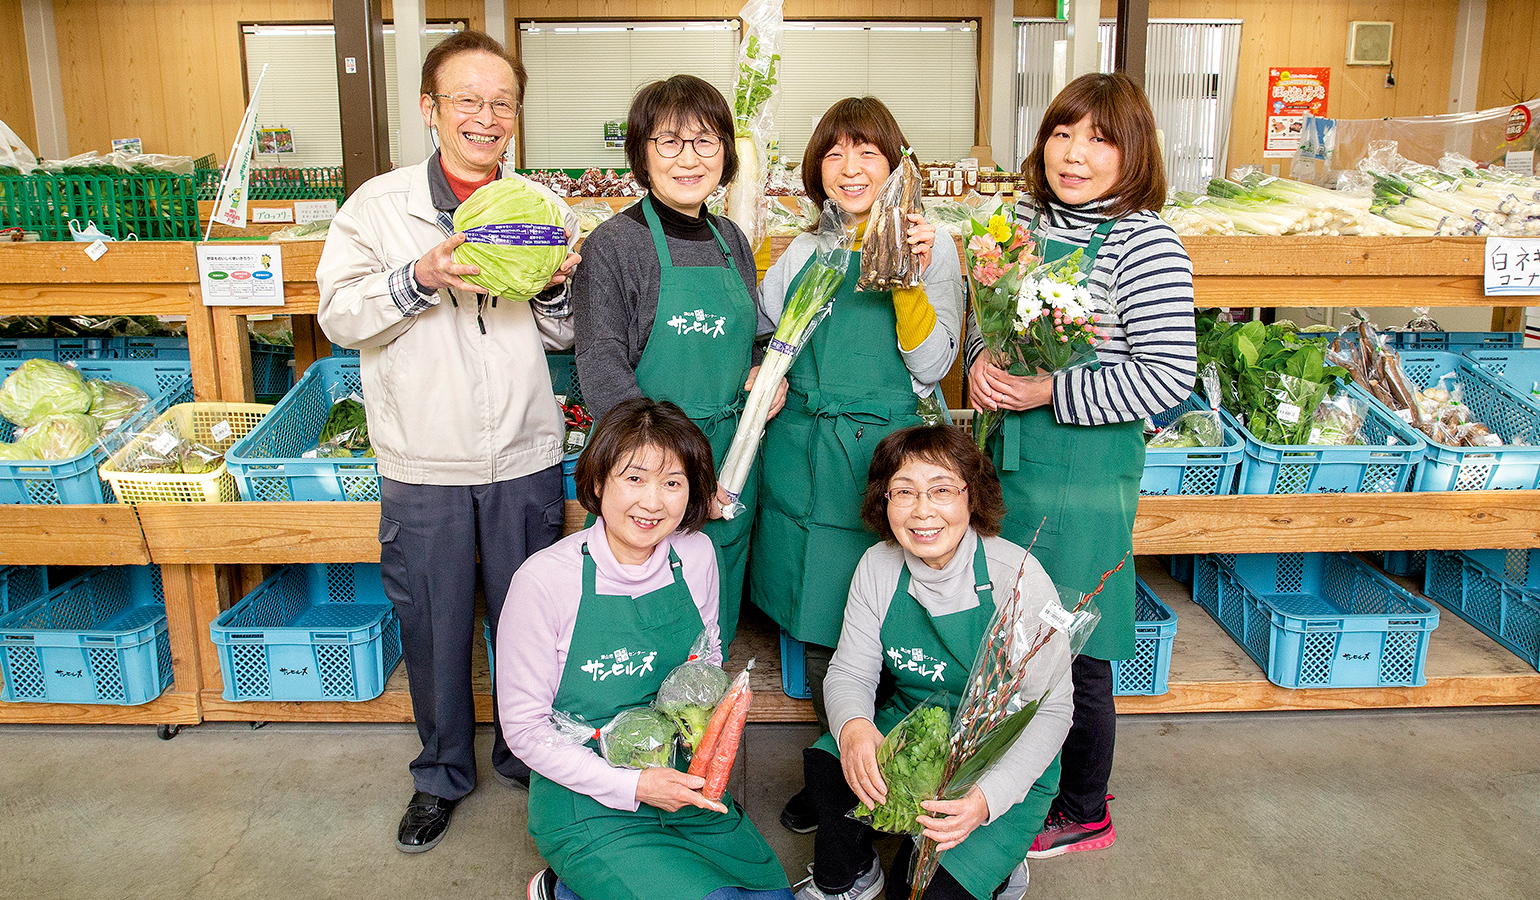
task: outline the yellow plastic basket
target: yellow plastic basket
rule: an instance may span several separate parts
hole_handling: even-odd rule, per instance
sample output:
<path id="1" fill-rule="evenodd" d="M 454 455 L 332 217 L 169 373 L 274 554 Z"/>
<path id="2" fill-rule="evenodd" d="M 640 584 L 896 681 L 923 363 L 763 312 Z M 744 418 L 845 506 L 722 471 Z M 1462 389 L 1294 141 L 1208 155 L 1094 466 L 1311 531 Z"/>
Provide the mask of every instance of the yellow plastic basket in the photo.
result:
<path id="1" fill-rule="evenodd" d="M 151 439 L 150 434 L 142 434 L 135 437 L 115 452 L 99 468 L 100 477 L 110 483 L 118 502 L 132 504 L 149 501 L 184 502 L 231 502 L 239 499 L 234 478 L 229 474 L 223 461 L 213 470 L 200 474 L 168 474 L 125 471 L 121 466 Z M 252 430 L 273 407 L 265 404 L 204 402 L 172 405 L 149 430 L 152 435 L 160 424 L 166 424 L 178 437 L 192 440 L 222 452 Z M 221 423 L 227 424 L 230 430 L 227 435 Z M 221 438 L 214 437 L 216 427 Z"/>

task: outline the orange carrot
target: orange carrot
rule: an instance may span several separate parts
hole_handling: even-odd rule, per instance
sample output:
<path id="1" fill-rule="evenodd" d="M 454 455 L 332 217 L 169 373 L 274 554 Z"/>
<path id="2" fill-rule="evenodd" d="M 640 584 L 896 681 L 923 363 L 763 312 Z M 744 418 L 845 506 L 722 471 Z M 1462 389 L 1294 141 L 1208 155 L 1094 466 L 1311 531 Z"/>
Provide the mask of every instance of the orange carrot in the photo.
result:
<path id="1" fill-rule="evenodd" d="M 702 793 L 708 799 L 715 801 L 720 799 L 724 791 L 739 748 L 752 698 L 752 691 L 745 687 L 734 703 L 731 717 L 714 751 L 706 777 L 707 781 Z"/>
<path id="2" fill-rule="evenodd" d="M 716 706 L 704 732 L 700 747 L 696 751 L 687 770 L 690 775 L 706 776 L 708 767 L 722 732 L 732 712 L 737 696 L 739 687 L 736 679 Z"/>

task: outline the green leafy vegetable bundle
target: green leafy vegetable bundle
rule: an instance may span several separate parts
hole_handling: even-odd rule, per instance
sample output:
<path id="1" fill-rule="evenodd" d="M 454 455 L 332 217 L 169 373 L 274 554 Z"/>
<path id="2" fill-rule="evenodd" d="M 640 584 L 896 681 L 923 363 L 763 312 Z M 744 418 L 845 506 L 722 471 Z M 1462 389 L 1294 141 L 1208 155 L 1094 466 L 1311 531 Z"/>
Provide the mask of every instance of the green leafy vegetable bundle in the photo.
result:
<path id="1" fill-rule="evenodd" d="M 1303 334 L 1293 322 L 1281 321 L 1268 326 L 1260 322 L 1228 323 L 1218 321 L 1216 316 L 1206 314 L 1198 318 L 1198 364 L 1200 369 L 1212 361 L 1217 369 L 1223 406 L 1245 424 L 1256 438 L 1265 443 L 1287 445 L 1309 444 L 1315 424 L 1315 414 L 1320 404 L 1349 381 L 1348 370 L 1327 362 L 1325 335 Z"/>
<path id="2" fill-rule="evenodd" d="M 466 233 L 466 242 L 453 249 L 453 262 L 478 266 L 481 273 L 463 278 L 506 300 L 527 301 L 544 289 L 567 255 L 563 210 L 545 192 L 523 178 L 508 178 L 496 180 L 478 189 L 455 211 L 454 230 Z"/>
<path id="3" fill-rule="evenodd" d="M 868 822 L 877 830 L 894 833 L 916 835 L 924 831 L 915 818 L 926 813 L 920 806 L 921 801 L 935 798 L 940 790 L 949 749 L 951 721 L 947 709 L 928 701 L 912 711 L 887 734 L 877 753 L 879 769 L 887 790 L 885 802 L 873 809 L 861 803 L 850 815 Z"/>

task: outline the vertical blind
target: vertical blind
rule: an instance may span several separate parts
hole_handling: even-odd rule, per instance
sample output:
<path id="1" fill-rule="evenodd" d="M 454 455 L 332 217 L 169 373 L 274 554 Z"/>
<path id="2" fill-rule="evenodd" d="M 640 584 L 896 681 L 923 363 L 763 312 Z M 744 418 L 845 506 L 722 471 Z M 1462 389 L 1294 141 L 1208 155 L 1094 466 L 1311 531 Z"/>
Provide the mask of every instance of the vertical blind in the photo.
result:
<path id="1" fill-rule="evenodd" d="M 1145 87 L 1165 143 L 1165 161 L 1170 188 L 1201 192 L 1209 178 L 1222 174 L 1228 150 L 1237 77 L 1241 29 L 1240 21 L 1195 21 L 1153 20 L 1149 23 Z M 1054 41 L 1067 39 L 1067 23 L 1054 20 L 1018 20 L 1017 126 L 1014 159 L 1017 168 L 1032 145 L 1044 111 L 1052 99 L 1051 77 Z M 1116 23 L 1105 21 L 1100 24 L 1101 72 L 1111 72 Z"/>
<path id="2" fill-rule="evenodd" d="M 890 109 L 921 160 L 961 159 L 968 156 L 974 143 L 978 69 L 977 26 L 971 22 L 787 22 L 783 38 L 780 104 L 775 116 L 781 154 L 790 166 L 799 162 L 817 121 L 834 102 L 845 97 L 871 95 L 881 99 Z"/>
<path id="3" fill-rule="evenodd" d="M 815 124 L 831 104 L 846 96 L 875 95 L 887 103 L 923 160 L 967 157 L 975 136 L 977 29 L 972 22 L 786 22 L 779 74 L 780 101 L 774 117 L 780 154 L 791 165 L 798 163 Z M 530 167 L 625 166 L 623 151 L 604 149 L 603 124 L 625 120 L 634 91 L 649 81 L 686 71 L 712 83 L 731 101 L 739 36 L 736 22 L 590 23 L 576 24 L 521 23 L 520 55 L 531 76 L 524 111 L 524 165 Z"/>
<path id="4" fill-rule="evenodd" d="M 283 127 L 293 131 L 295 153 L 257 155 L 257 163 L 263 166 L 326 166 L 342 164 L 340 117 L 337 87 L 334 29 L 330 24 L 298 25 L 243 25 L 249 93 L 267 64 L 256 121 L 259 127 Z M 395 101 L 397 85 L 393 26 L 387 25 L 385 31 L 386 102 L 391 161 L 398 160 L 399 110 Z M 423 39 L 423 54 L 444 39 L 464 27 L 461 23 L 429 25 Z"/>
<path id="5" fill-rule="evenodd" d="M 524 22 L 519 26 L 520 57 L 529 74 L 523 111 L 523 166 L 533 168 L 578 167 L 626 167 L 624 150 L 605 148 L 604 127 L 607 122 L 625 122 L 634 93 L 648 82 L 684 73 L 697 75 L 717 87 L 731 102 L 737 42 L 737 23 L 717 22 L 602 23 L 562 24 Z"/>

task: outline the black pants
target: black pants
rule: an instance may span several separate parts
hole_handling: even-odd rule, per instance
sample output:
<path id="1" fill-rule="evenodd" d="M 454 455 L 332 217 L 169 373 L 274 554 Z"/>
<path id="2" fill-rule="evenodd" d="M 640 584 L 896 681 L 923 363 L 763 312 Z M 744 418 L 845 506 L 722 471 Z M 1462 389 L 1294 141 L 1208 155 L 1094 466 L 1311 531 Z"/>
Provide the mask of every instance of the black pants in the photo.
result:
<path id="1" fill-rule="evenodd" d="M 1074 710 L 1072 724 L 1062 748 L 1060 790 L 1051 810 L 1063 814 L 1076 824 L 1100 821 L 1106 814 L 1106 797 L 1114 753 L 1116 721 L 1111 662 L 1081 655 L 1074 659 L 1071 670 L 1074 692 Z"/>
<path id="2" fill-rule="evenodd" d="M 827 896 L 849 890 L 872 862 L 874 855 L 873 843 L 878 831 L 846 815 L 860 802 L 846 781 L 838 759 L 821 749 L 809 748 L 804 751 L 805 790 L 818 812 L 819 826 L 814 839 L 813 881 Z M 902 837 L 900 849 L 886 876 L 886 900 L 908 900 L 910 893 L 908 877 L 914 841 Z M 929 900 L 979 900 L 962 887 L 943 867 L 938 867 L 924 895 Z"/>
<path id="3" fill-rule="evenodd" d="M 483 636 L 473 628 L 478 567 L 487 613 L 494 635 L 513 574 L 527 556 L 556 542 L 565 517 L 559 465 L 528 476 L 487 485 L 461 486 L 413 485 L 381 478 L 381 560 L 383 585 L 399 616 L 413 712 L 424 750 L 410 765 L 415 789 L 452 800 L 470 793 L 476 785 L 475 711 L 470 672 L 471 646 Z M 507 747 L 497 719 L 495 692 L 492 765 L 504 775 L 527 775 L 529 770 Z"/>

